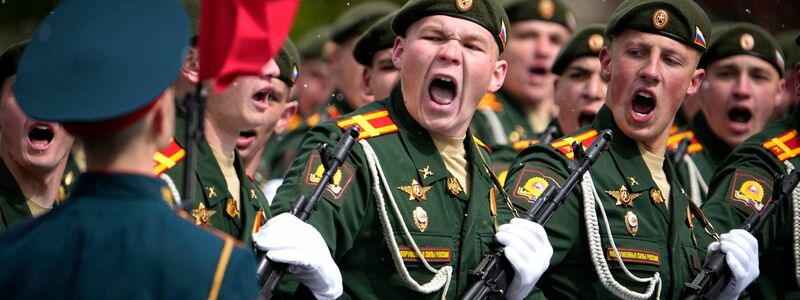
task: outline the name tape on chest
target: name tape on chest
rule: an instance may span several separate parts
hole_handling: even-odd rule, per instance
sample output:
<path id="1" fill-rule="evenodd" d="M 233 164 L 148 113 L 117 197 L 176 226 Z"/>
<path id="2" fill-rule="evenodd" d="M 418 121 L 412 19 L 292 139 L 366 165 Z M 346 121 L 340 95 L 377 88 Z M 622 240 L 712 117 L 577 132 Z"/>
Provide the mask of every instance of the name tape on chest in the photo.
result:
<path id="1" fill-rule="evenodd" d="M 389 115 L 386 109 L 375 111 L 357 115 L 337 121 L 337 125 L 341 128 L 345 130 L 355 125 L 359 127 L 360 134 L 358 140 L 366 139 L 397 132 L 398 128 Z"/>
<path id="2" fill-rule="evenodd" d="M 624 262 L 636 263 L 653 265 L 657 266 L 660 265 L 660 257 L 658 252 L 654 251 L 640 249 L 626 248 L 617 248 L 619 255 L 611 248 L 607 248 L 607 261 L 615 261 L 619 258 Z"/>
<path id="3" fill-rule="evenodd" d="M 452 250 L 449 248 L 439 248 L 419 247 L 420 251 L 425 259 L 429 262 L 450 262 L 451 258 Z M 401 246 L 398 247 L 400 255 L 404 262 L 421 262 L 417 254 L 412 247 L 405 247 Z"/>

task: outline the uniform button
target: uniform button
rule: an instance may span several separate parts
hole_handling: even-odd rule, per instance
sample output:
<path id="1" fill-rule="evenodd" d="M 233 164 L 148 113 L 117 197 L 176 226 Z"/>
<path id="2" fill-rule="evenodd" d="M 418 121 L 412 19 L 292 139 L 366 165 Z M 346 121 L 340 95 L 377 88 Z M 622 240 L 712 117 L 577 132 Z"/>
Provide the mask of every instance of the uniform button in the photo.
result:
<path id="1" fill-rule="evenodd" d="M 466 213 L 463 215 L 466 217 L 469 215 Z"/>

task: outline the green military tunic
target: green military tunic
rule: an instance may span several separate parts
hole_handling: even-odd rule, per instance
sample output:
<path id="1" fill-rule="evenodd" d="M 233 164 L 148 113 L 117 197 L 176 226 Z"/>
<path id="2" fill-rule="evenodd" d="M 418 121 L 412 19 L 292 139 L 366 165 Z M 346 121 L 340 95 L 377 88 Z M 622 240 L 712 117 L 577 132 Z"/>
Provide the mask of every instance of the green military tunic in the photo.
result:
<path id="1" fill-rule="evenodd" d="M 621 269 L 609 242 L 612 237 L 627 268 L 639 278 L 648 278 L 659 272 L 662 284 L 661 299 L 678 298 L 685 283 L 691 280 L 701 267 L 701 259 L 705 257 L 705 249 L 709 241 L 696 214 L 689 214 L 690 201 L 683 193 L 670 163 L 665 160 L 663 169 L 670 184 L 670 195 L 662 194 L 652 177 L 635 141 L 624 135 L 615 124 L 610 110 L 604 106 L 599 112 L 592 125 L 549 145 L 537 144 L 525 149 L 512 164 L 505 187 L 513 202 L 522 207 L 530 207 L 549 184 L 561 184 L 568 175 L 574 162 L 566 156 L 572 154 L 568 141 L 583 140 L 586 148 L 596 134 L 595 130 L 612 129 L 615 138 L 589 171 L 608 218 L 611 235 L 606 231 L 600 208 L 595 206 L 601 244 L 596 254 L 600 261 L 606 261 L 614 279 L 629 289 L 638 292 L 644 292 L 647 284 L 634 282 Z M 586 192 L 577 185 L 565 203 L 545 226 L 554 253 L 548 270 L 537 284 L 545 297 L 553 299 L 598 299 L 617 298 L 602 285 L 591 259 L 584 210 L 583 197 Z"/>
<path id="2" fill-rule="evenodd" d="M 695 166 L 697 171 L 693 171 L 685 159 L 677 166 L 678 178 L 686 189 L 687 192 L 695 203 L 699 205 L 706 199 L 707 191 L 700 186 L 704 185 L 708 186 L 716 169 L 732 150 L 720 139 L 713 133 L 703 113 L 698 113 L 690 125 L 690 129 L 676 134 L 671 137 L 679 143 L 679 139 L 673 137 L 683 138 L 684 136 L 692 138 L 692 142 L 687 150 L 686 154 Z M 691 179 L 690 172 L 696 172 L 696 179 L 699 182 L 692 184 Z"/>
<path id="3" fill-rule="evenodd" d="M 711 181 L 708 199 L 703 205 L 703 210 L 716 227 L 718 232 L 725 232 L 739 227 L 749 215 L 762 211 L 772 198 L 774 179 L 773 174 L 787 174 L 786 161 L 797 167 L 800 166 L 797 131 L 800 126 L 800 116 L 796 110 L 790 117 L 770 124 L 764 130 L 745 141 L 726 158 Z M 747 290 L 754 299 L 800 299 L 800 289 L 795 278 L 793 242 L 793 230 L 797 230 L 799 225 L 793 222 L 793 212 L 797 199 L 787 199 L 766 222 L 760 234 L 756 236 L 759 240 L 760 258 L 760 275 Z"/>
<path id="4" fill-rule="evenodd" d="M 208 217 L 208 222 L 202 224 L 216 229 L 237 238 L 246 245 L 250 245 L 253 233 L 270 217 L 269 206 L 263 193 L 251 178 L 247 176 L 238 152 L 235 152 L 234 166 L 241 185 L 238 213 L 234 213 L 234 209 L 227 205 L 233 201 L 226 181 L 212 150 L 204 138 L 197 143 L 196 166 L 194 182 L 196 200 L 192 200 L 194 209 L 193 214 L 195 218 Z M 182 160 L 165 172 L 173 182 L 178 192 L 183 192 L 183 178 L 184 160 Z M 179 111 L 176 119 L 175 142 L 183 149 L 185 144 L 185 116 Z M 185 202 L 184 194 L 180 197 Z"/>
<path id="5" fill-rule="evenodd" d="M 273 212 L 285 212 L 298 195 L 309 195 L 318 182 L 322 170 L 318 152 L 313 148 L 320 143 L 336 144 L 331 137 L 340 135 L 343 131 L 336 121 L 344 127 L 354 123 L 367 131 L 361 134 L 373 149 L 384 173 L 387 187 L 381 185 L 379 195 L 385 202 L 386 214 L 399 250 L 395 248 L 412 278 L 421 284 L 427 283 L 435 275 L 425 268 L 412 249 L 412 241 L 406 237 L 401 228 L 406 227 L 432 268 L 453 267 L 452 276 L 446 297 L 453 300 L 468 287 L 467 272 L 475 267 L 485 254 L 494 244 L 495 224 L 510 221 L 510 211 L 493 188 L 487 168 L 488 154 L 468 135 L 464 143 L 468 174 L 471 179 L 470 190 L 466 193 L 446 168 L 444 163 L 428 132 L 412 119 L 404 106 L 402 92 L 396 87 L 389 99 L 377 101 L 367 105 L 342 119 L 326 122 L 310 131 L 301 145 L 296 159 L 273 203 Z M 381 215 L 374 187 L 379 184 L 373 180 L 364 146 L 357 144 L 324 193 L 318 210 L 314 212 L 309 221 L 324 237 L 343 276 L 344 288 L 343 298 L 366 299 L 439 299 L 442 294 L 442 289 L 427 295 L 413 291 L 404 283 L 393 262 L 391 248 L 382 229 Z M 392 209 L 390 194 L 397 205 L 399 216 Z"/>
<path id="6" fill-rule="evenodd" d="M 475 136 L 486 143 L 490 148 L 494 149 L 496 145 L 508 145 L 518 141 L 522 141 L 534 138 L 535 132 L 529 123 L 525 112 L 525 108 L 501 91 L 491 94 L 487 94 L 482 101 L 472 119 L 471 128 Z"/>
<path id="7" fill-rule="evenodd" d="M 238 299 L 252 299 L 258 290 L 253 276 L 255 269 L 253 253 L 235 245 L 232 238 L 223 239 L 202 230 L 177 216 L 164 201 L 166 187 L 158 179 L 148 176 L 113 173 L 88 173 L 80 176 L 69 199 L 48 213 L 30 222 L 18 225 L 0 235 L 0 259 L 3 263 L 0 273 L 0 299 L 210 299 L 214 284 L 221 298 Z M 223 276 L 215 281 L 215 276 L 218 272 Z"/>
<path id="8" fill-rule="evenodd" d="M 26 199 L 13 176 L 8 169 L 4 161 L 0 158 L 0 232 L 7 230 L 11 226 L 16 224 L 33 218 L 31 211 L 26 203 Z"/>
<path id="9" fill-rule="evenodd" d="M 26 199 L 19 187 L 15 179 L 8 169 L 4 161 L 0 160 L 0 232 L 4 231 L 10 226 L 33 218 L 31 211 L 27 204 Z M 59 205 L 61 201 L 67 197 L 72 185 L 80 172 L 72 156 L 70 155 L 66 165 L 55 201 L 53 204 L 54 207 Z"/>

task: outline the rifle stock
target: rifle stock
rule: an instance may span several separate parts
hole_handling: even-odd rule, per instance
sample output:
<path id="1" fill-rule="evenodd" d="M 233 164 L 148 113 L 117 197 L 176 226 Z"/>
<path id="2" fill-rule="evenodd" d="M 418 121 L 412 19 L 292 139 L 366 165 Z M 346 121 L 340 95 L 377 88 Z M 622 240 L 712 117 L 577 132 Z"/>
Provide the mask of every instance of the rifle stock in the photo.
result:
<path id="1" fill-rule="evenodd" d="M 345 162 L 352 147 L 355 143 L 359 135 L 359 130 L 356 125 L 347 129 L 341 136 L 337 144 L 331 152 L 325 143 L 317 147 L 320 154 L 325 171 L 319 183 L 314 189 L 311 196 L 307 197 L 300 195 L 293 203 L 289 213 L 295 216 L 302 221 L 307 221 L 317 206 L 324 192 L 338 169 Z M 271 299 L 273 291 L 288 267 L 288 264 L 272 262 L 264 252 L 260 257 L 257 269 L 257 275 L 259 282 L 262 286 L 260 293 L 264 299 Z"/>
<path id="2" fill-rule="evenodd" d="M 598 138 L 584 151 L 581 145 L 577 142 L 572 145 L 575 156 L 575 160 L 579 162 L 576 167 L 564 182 L 560 188 L 553 184 L 549 185 L 539 197 L 533 207 L 519 217 L 539 224 L 545 225 L 560 206 L 566 202 L 567 196 L 581 180 L 583 175 L 599 157 L 613 137 L 611 130 L 606 129 L 600 132 Z M 513 268 L 504 256 L 502 247 L 498 247 L 488 253 L 475 269 L 471 271 L 469 275 L 475 281 L 468 289 L 461 299 L 469 300 L 474 299 L 501 299 L 513 273 Z"/>

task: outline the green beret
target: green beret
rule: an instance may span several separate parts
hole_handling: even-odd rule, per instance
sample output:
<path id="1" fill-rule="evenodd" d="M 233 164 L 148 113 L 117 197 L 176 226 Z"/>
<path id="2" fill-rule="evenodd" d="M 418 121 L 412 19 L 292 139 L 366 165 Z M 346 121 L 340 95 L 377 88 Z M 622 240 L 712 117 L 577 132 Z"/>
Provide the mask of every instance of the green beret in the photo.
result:
<path id="1" fill-rule="evenodd" d="M 552 68 L 552 72 L 557 75 L 561 75 L 573 60 L 586 56 L 598 57 L 599 53 L 603 46 L 608 44 L 607 40 L 604 36 L 604 25 L 600 24 L 592 24 L 574 34 L 561 48 Z"/>
<path id="2" fill-rule="evenodd" d="M 322 59 L 327 60 L 330 53 L 326 53 L 324 49 L 330 40 L 330 30 L 326 27 L 321 26 L 312 29 L 305 34 L 298 40 L 297 47 L 301 57 L 303 60 L 308 59 Z"/>
<path id="3" fill-rule="evenodd" d="M 365 2 L 352 7 L 339 16 L 335 22 L 331 34 L 331 40 L 339 45 L 352 37 L 356 37 L 365 31 L 375 22 L 384 16 L 396 11 L 400 6 L 392 2 L 380 1 L 374 2 Z"/>
<path id="4" fill-rule="evenodd" d="M 536 20 L 547 21 L 557 23 L 562 25 L 572 32 L 576 29 L 576 19 L 571 9 L 561 0 L 509 0 L 504 2 L 504 7 L 509 19 L 512 24 L 517 21 Z"/>
<path id="5" fill-rule="evenodd" d="M 365 33 L 360 36 L 355 45 L 353 50 L 353 54 L 357 62 L 370 68 L 374 54 L 382 50 L 392 48 L 396 37 L 391 28 L 391 24 L 394 14 L 391 14 L 384 17 L 369 28 Z"/>
<path id="6" fill-rule="evenodd" d="M 15 44 L 10 47 L 4 51 L 0 55 L 0 86 L 9 77 L 17 73 L 17 70 L 21 56 L 29 41 L 30 40 L 26 40 Z"/>
<path id="7" fill-rule="evenodd" d="M 800 48 L 796 42 L 796 37 L 800 34 L 800 30 L 788 30 L 776 34 L 775 37 L 780 45 L 784 53 L 786 62 L 785 66 L 785 70 L 791 70 L 798 61 L 800 61 Z"/>
<path id="8" fill-rule="evenodd" d="M 494 0 L 409 0 L 397 13 L 392 23 L 392 29 L 397 36 L 405 36 L 406 30 L 415 22 L 423 18 L 434 15 L 444 15 L 452 17 L 464 19 L 475 23 L 485 28 L 493 36 L 501 54 L 504 50 L 507 43 L 509 22 L 508 17 L 500 3 Z"/>
<path id="9" fill-rule="evenodd" d="M 300 60 L 300 56 L 297 49 L 294 44 L 290 39 L 286 39 L 275 59 L 280 71 L 278 78 L 279 79 L 284 82 L 291 88 L 295 83 L 299 74 Z"/>
<path id="10" fill-rule="evenodd" d="M 711 37 L 711 22 L 703 9 L 691 0 L 626 0 L 617 7 L 610 17 L 606 27 L 606 35 L 613 40 L 614 35 L 626 28 L 648 33 L 662 35 L 694 48 L 702 53 L 706 51 L 708 41 Z"/>
<path id="11" fill-rule="evenodd" d="M 778 72 L 782 76 L 784 72 L 784 60 L 782 50 L 776 39 L 770 34 L 757 25 L 741 22 L 739 23 L 734 23 L 719 29 L 715 28 L 715 34 L 709 45 L 707 52 L 703 55 L 700 61 L 699 67 L 704 68 L 716 61 L 725 58 L 736 55 L 750 55 L 761 59 L 771 64 Z"/>

